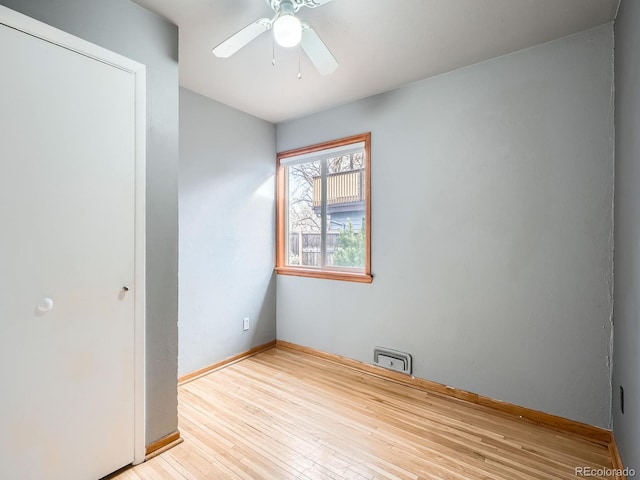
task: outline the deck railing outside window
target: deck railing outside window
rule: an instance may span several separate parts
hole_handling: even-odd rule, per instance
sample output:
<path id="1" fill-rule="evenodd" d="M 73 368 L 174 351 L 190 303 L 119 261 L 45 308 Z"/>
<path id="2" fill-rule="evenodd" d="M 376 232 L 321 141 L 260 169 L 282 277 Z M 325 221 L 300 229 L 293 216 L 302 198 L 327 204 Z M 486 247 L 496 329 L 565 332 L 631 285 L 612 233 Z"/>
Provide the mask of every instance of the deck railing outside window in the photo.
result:
<path id="1" fill-rule="evenodd" d="M 360 169 L 336 173 L 327 175 L 327 205 L 332 205 L 356 202 L 364 200 L 364 169 Z M 320 207 L 322 203 L 321 196 L 321 176 L 313 177 L 313 207 Z"/>

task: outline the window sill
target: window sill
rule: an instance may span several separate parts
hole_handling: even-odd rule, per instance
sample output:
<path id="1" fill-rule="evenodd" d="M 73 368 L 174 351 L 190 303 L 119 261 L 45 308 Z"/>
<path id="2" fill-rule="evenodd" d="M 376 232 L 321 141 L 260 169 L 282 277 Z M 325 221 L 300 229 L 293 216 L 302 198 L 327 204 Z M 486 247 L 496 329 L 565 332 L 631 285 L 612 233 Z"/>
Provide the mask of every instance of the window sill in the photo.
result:
<path id="1" fill-rule="evenodd" d="M 308 269 L 296 267 L 275 267 L 276 274 L 316 278 L 364 283 L 371 283 L 373 279 L 372 275 L 364 273 L 354 273 L 342 271 L 334 271 L 322 270 Z"/>

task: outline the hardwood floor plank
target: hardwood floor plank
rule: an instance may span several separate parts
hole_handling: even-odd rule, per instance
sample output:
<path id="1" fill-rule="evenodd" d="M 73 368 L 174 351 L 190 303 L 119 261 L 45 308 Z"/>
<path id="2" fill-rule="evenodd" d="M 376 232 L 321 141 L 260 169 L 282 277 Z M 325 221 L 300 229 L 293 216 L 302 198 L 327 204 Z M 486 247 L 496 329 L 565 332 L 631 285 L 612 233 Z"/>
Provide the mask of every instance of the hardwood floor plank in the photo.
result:
<path id="1" fill-rule="evenodd" d="M 285 479 L 430 480 L 524 480 L 575 479 L 575 467 L 613 468 L 608 447 L 580 436 L 562 433 L 487 407 L 419 389 L 290 349 L 274 348 L 179 386 L 179 427 L 185 442 L 147 462 L 113 477 L 119 480 Z"/>

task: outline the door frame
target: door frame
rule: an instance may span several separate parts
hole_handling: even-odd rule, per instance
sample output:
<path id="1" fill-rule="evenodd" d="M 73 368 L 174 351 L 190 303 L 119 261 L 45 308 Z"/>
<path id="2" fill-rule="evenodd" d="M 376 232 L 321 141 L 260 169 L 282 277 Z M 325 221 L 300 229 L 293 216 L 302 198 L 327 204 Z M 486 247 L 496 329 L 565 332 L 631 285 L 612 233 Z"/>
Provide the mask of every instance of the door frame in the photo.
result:
<path id="1" fill-rule="evenodd" d="M 137 62 L 8 8 L 0 4 L 0 24 L 23 32 L 101 62 L 131 73 L 135 79 L 135 216 L 134 276 L 135 286 L 132 292 L 134 296 L 134 441 L 133 464 L 142 463 L 145 458 L 146 440 L 145 436 L 146 412 L 145 402 L 146 398 L 145 374 L 146 274 L 146 164 L 146 66 Z"/>

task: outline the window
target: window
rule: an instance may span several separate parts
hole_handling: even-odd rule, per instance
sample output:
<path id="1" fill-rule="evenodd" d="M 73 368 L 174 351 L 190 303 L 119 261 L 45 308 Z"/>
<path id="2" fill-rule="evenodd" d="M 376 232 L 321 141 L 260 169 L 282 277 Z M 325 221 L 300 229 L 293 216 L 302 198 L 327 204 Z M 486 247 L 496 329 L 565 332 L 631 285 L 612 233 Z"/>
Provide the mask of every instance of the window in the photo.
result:
<path id="1" fill-rule="evenodd" d="M 325 143 L 279 153 L 277 157 L 276 273 L 283 274 L 371 283 L 370 252 L 370 134 L 366 133 Z"/>

